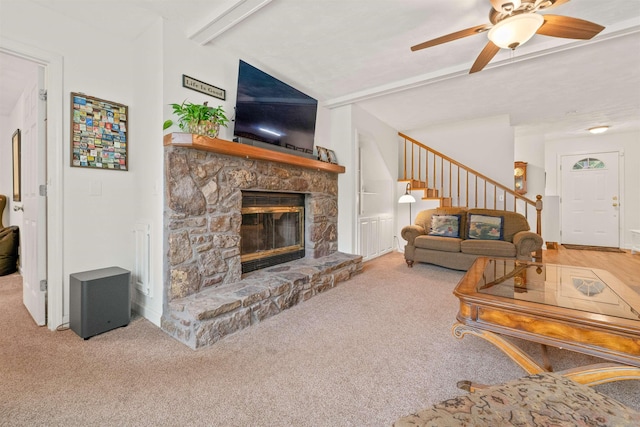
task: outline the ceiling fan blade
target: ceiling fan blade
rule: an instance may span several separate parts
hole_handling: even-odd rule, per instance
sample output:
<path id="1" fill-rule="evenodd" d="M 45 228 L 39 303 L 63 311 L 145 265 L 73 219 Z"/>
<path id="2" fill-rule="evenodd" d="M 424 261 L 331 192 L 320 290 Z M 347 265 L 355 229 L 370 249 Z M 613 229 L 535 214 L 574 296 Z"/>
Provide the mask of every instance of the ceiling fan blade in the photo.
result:
<path id="1" fill-rule="evenodd" d="M 544 19 L 543 25 L 538 29 L 537 34 L 539 34 L 556 37 L 587 40 L 592 38 L 603 30 L 605 27 L 595 23 L 577 18 L 555 15 L 543 15 Z"/>
<path id="2" fill-rule="evenodd" d="M 501 49 L 491 41 L 490 40 L 477 58 L 470 70 L 469 74 L 481 71 L 493 58 L 497 53 Z"/>
<path id="3" fill-rule="evenodd" d="M 492 27 L 489 23 L 473 27 L 443 36 L 439 37 L 435 39 L 418 44 L 411 47 L 411 51 L 415 51 L 445 43 L 456 40 L 462 38 L 474 35 L 485 31 Z"/>

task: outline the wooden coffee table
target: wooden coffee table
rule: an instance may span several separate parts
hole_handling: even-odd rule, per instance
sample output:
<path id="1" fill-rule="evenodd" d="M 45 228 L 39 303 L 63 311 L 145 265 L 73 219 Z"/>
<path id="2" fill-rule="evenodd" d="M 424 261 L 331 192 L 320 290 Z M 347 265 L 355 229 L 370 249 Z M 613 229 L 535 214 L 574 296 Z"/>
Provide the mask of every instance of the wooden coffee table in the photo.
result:
<path id="1" fill-rule="evenodd" d="M 530 374 L 552 371 L 546 352 L 547 345 L 592 355 L 617 363 L 605 363 L 576 368 L 561 373 L 578 382 L 591 385 L 626 379 L 640 379 L 640 295 L 607 271 L 562 265 L 525 262 L 507 259 L 479 257 L 456 287 L 453 293 L 460 299 L 460 309 L 452 333 L 459 339 L 470 333 L 491 342 Z M 505 337 L 513 337 L 543 344 L 543 365 Z"/>

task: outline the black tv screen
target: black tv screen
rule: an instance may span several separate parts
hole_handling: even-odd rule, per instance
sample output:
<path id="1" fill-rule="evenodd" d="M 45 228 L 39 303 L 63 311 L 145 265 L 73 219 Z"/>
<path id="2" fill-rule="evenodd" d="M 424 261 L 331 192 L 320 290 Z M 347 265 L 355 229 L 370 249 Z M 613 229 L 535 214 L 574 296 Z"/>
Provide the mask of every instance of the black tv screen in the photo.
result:
<path id="1" fill-rule="evenodd" d="M 313 153 L 315 128 L 317 109 L 317 100 L 241 60 L 239 67 L 234 133 L 238 137 L 240 142 L 250 143 L 257 141 L 270 144 L 295 151 L 299 154 L 304 153 L 308 155 Z"/>

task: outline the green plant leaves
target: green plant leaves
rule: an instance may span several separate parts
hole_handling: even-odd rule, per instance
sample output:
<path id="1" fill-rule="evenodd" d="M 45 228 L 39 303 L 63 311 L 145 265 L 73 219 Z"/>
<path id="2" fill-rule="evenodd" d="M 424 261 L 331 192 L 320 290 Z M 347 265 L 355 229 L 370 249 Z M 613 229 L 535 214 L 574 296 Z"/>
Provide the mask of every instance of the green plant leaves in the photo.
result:
<path id="1" fill-rule="evenodd" d="M 197 104 L 189 103 L 185 100 L 182 104 L 172 103 L 171 105 L 173 112 L 179 119 L 178 124 L 181 129 L 185 130 L 188 123 L 192 123 L 196 125 L 202 122 L 211 122 L 226 127 L 229 120 L 226 116 L 222 106 L 215 107 L 209 107 L 205 101 L 203 104 Z M 164 122 L 164 130 L 173 125 L 173 121 L 169 120 Z"/>

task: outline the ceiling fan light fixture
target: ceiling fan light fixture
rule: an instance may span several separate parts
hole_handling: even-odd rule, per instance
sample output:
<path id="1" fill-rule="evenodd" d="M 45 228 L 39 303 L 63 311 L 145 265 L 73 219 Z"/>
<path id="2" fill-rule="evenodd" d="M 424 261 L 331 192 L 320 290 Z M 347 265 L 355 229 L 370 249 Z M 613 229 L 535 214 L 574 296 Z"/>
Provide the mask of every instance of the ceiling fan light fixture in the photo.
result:
<path id="1" fill-rule="evenodd" d="M 521 0 L 491 0 L 492 7 L 498 12 L 509 13 L 513 12 L 513 11 L 518 9 L 521 5 Z"/>
<path id="2" fill-rule="evenodd" d="M 488 33 L 488 38 L 498 47 L 506 49 L 513 49 L 527 42 L 538 30 L 544 22 L 544 18 L 540 15 L 535 13 L 522 13 L 504 19 L 493 26 Z"/>
<path id="3" fill-rule="evenodd" d="M 588 129 L 589 132 L 593 134 L 600 134 L 606 132 L 609 128 L 609 126 L 596 126 L 598 127 L 593 127 Z"/>

